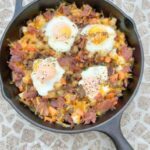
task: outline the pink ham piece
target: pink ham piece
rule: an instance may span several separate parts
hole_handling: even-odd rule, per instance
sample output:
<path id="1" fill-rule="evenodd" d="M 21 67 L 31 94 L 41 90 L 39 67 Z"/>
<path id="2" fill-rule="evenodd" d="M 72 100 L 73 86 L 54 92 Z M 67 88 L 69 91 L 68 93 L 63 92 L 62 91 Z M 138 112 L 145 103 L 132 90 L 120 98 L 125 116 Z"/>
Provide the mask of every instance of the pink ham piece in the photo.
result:
<path id="1" fill-rule="evenodd" d="M 36 97 L 37 96 L 37 92 L 34 87 L 31 87 L 28 91 L 24 92 L 23 97 L 25 99 L 32 99 Z"/>
<path id="2" fill-rule="evenodd" d="M 43 15 L 47 21 L 51 20 L 53 16 L 53 12 L 51 11 L 46 11 Z"/>
<path id="3" fill-rule="evenodd" d="M 36 34 L 38 31 L 35 27 L 31 26 L 27 26 L 29 27 L 27 28 L 29 33 L 32 34 Z"/>
<path id="4" fill-rule="evenodd" d="M 126 61 L 128 61 L 130 60 L 131 57 L 132 59 L 133 51 L 125 45 L 123 46 L 122 47 L 120 52 L 121 56 L 123 56 L 124 57 Z"/>
<path id="5" fill-rule="evenodd" d="M 62 97 L 60 97 L 56 100 L 52 100 L 50 101 L 50 105 L 55 108 L 63 108 L 65 103 L 64 98 Z"/>
<path id="6" fill-rule="evenodd" d="M 90 110 L 84 114 L 83 118 L 84 124 L 86 124 L 95 123 L 96 121 L 96 115 L 95 111 L 93 111 L 92 109 Z"/>

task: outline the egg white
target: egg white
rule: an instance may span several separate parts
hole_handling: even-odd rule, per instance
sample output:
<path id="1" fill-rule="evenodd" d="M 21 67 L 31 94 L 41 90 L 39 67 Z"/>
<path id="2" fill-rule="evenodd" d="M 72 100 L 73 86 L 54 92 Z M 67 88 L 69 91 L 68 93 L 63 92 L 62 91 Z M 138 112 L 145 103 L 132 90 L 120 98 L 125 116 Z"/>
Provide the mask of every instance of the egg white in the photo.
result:
<path id="1" fill-rule="evenodd" d="M 95 99 L 94 98 L 99 92 L 99 84 L 103 83 L 103 82 L 108 80 L 108 70 L 106 66 L 93 66 L 95 67 L 90 67 L 86 70 L 81 73 L 82 78 L 79 82 L 79 85 L 82 85 L 85 91 L 87 96 L 91 99 Z M 100 82 L 101 83 L 97 83 L 97 81 L 93 81 L 92 83 L 88 83 L 91 85 L 88 85 L 89 89 L 87 90 L 85 83 L 85 79 L 87 81 L 92 77 L 94 80 L 98 78 Z M 94 82 L 96 82 L 96 86 L 95 84 Z"/>
<path id="2" fill-rule="evenodd" d="M 55 65 L 56 73 L 54 78 L 45 82 L 44 83 L 39 80 L 37 76 L 37 74 L 38 70 L 36 70 L 33 68 L 33 73 L 32 71 L 31 77 L 33 84 L 39 95 L 44 96 L 45 96 L 49 93 L 48 92 L 54 89 L 54 84 L 59 81 L 60 81 L 60 80 L 62 77 L 65 71 L 64 70 L 59 64 L 55 58 L 51 57 L 44 59 L 39 59 L 35 60 L 33 65 L 34 67 L 34 64 L 36 64 L 38 60 L 38 63 L 39 65 L 37 66 L 38 68 L 40 64 L 40 63 L 44 63 L 48 64 L 49 63 L 53 63 Z M 42 77 L 42 74 L 41 75 Z"/>
<path id="3" fill-rule="evenodd" d="M 96 77 L 94 78 L 99 77 L 101 81 L 105 81 L 108 80 L 108 70 L 106 66 L 92 66 L 94 67 L 89 67 L 88 69 L 83 71 L 81 74 L 82 78 L 83 78 Z"/>
<path id="4" fill-rule="evenodd" d="M 78 32 L 78 28 L 75 23 L 74 23 L 68 18 L 64 16 L 56 16 L 58 17 L 54 17 L 51 21 L 50 20 L 44 29 L 45 33 L 45 36 L 48 37 L 48 42 L 49 46 L 55 50 L 55 51 L 60 52 L 66 52 L 70 50 L 75 40 L 76 35 L 77 37 Z M 60 23 L 61 22 L 63 22 L 68 25 L 71 30 L 71 34 L 70 38 L 69 38 L 65 41 L 61 41 L 56 39 L 53 35 L 53 29 L 56 25 Z"/>
<path id="5" fill-rule="evenodd" d="M 107 53 L 113 49 L 114 44 L 114 40 L 116 36 L 116 32 L 115 31 L 112 27 L 100 24 L 91 24 L 93 25 L 89 25 L 85 26 L 81 32 L 81 35 L 88 35 L 89 30 L 95 26 L 96 26 L 102 29 L 106 32 L 107 32 L 109 37 L 105 40 L 102 42 L 98 44 L 93 43 L 91 39 L 88 39 L 86 45 L 86 49 L 91 52 L 96 52 L 98 51 L 103 53 Z"/>

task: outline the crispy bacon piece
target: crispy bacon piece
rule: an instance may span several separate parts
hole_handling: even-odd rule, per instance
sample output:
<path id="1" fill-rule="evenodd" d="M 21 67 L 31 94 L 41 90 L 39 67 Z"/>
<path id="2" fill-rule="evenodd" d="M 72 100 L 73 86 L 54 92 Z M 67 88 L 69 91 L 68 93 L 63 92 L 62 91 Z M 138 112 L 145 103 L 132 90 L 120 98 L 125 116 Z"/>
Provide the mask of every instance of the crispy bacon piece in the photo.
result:
<path id="1" fill-rule="evenodd" d="M 77 40 L 76 44 L 77 43 L 79 49 L 82 49 L 80 50 L 84 49 L 87 41 L 87 38 L 84 36 L 79 36 L 81 37 Z"/>
<path id="2" fill-rule="evenodd" d="M 47 10 L 43 15 L 47 21 L 51 20 L 54 14 L 55 13 L 51 10 Z"/>
<path id="3" fill-rule="evenodd" d="M 68 66 L 73 63 L 74 63 L 74 58 L 69 56 L 64 56 L 66 57 L 62 57 L 58 59 L 58 63 L 59 62 L 61 66 Z"/>
<path id="4" fill-rule="evenodd" d="M 80 98 L 84 98 L 86 95 L 84 88 L 80 85 L 77 89 L 77 93 L 79 97 Z"/>
<path id="5" fill-rule="evenodd" d="M 66 16 L 70 15 L 71 11 L 70 13 L 70 7 L 63 4 L 59 7 L 58 11 L 62 14 L 66 15 Z"/>
<path id="6" fill-rule="evenodd" d="M 60 97 L 56 100 L 52 100 L 50 101 L 50 105 L 55 108 L 63 108 L 65 103 L 65 101 L 63 97 Z"/>
<path id="7" fill-rule="evenodd" d="M 50 112 L 49 111 L 49 103 L 47 99 L 42 98 L 39 100 L 39 104 L 35 104 L 36 110 L 41 116 L 48 116 Z"/>
<path id="8" fill-rule="evenodd" d="M 105 100 L 101 102 L 99 102 L 96 106 L 96 110 L 101 112 L 105 112 L 109 110 L 109 109 L 113 109 L 115 105 L 117 102 L 117 98 L 114 98 L 110 100 Z"/>
<path id="9" fill-rule="evenodd" d="M 64 56 L 66 57 L 62 57 L 58 59 L 58 61 L 62 67 L 67 67 L 73 71 L 75 72 L 80 70 L 81 68 L 77 66 L 77 63 L 74 57 L 68 56 Z"/>
<path id="10" fill-rule="evenodd" d="M 32 34 L 36 34 L 38 31 L 35 27 L 31 26 L 27 26 L 29 27 L 26 29 L 28 29 L 28 33 Z"/>
<path id="11" fill-rule="evenodd" d="M 12 72 L 12 78 L 13 82 L 16 82 L 21 81 L 24 75 L 22 73 L 18 73 Z"/>
<path id="12" fill-rule="evenodd" d="M 89 16 L 92 10 L 92 8 L 88 5 L 84 5 L 83 7 L 82 16 Z"/>
<path id="13" fill-rule="evenodd" d="M 125 46 L 122 46 L 120 53 L 122 57 L 123 56 L 127 62 L 128 60 L 129 62 L 130 58 L 132 58 L 133 53 L 132 49 L 128 48 L 127 45 L 123 45 Z"/>
<path id="14" fill-rule="evenodd" d="M 23 57 L 25 53 L 22 51 L 22 46 L 19 42 L 15 42 L 11 48 L 10 50 L 10 54 L 13 56 L 19 57 Z"/>
<path id="15" fill-rule="evenodd" d="M 70 10 L 69 6 L 62 6 L 63 11 L 64 15 L 69 15 L 70 14 Z"/>
<path id="16" fill-rule="evenodd" d="M 72 125 L 70 126 L 73 127 L 74 125 L 73 118 L 72 120 L 71 115 L 67 114 L 64 116 L 64 120 Z"/>
<path id="17" fill-rule="evenodd" d="M 115 71 L 113 67 L 111 66 L 109 66 L 108 69 L 108 74 L 109 76 L 113 75 Z"/>
<path id="18" fill-rule="evenodd" d="M 111 83 L 115 83 L 118 79 L 118 74 L 112 74 L 109 79 Z"/>
<path id="19" fill-rule="evenodd" d="M 95 96 L 94 100 L 95 99 L 98 101 L 102 101 L 100 100 L 104 97 L 99 93 Z"/>
<path id="20" fill-rule="evenodd" d="M 13 55 L 10 60 L 12 62 L 18 62 L 22 60 L 22 58 L 18 56 L 14 55 Z"/>
<path id="21" fill-rule="evenodd" d="M 32 99 L 36 97 L 38 93 L 37 92 L 34 87 L 30 87 L 27 91 L 24 92 L 23 97 L 25 99 Z"/>
<path id="22" fill-rule="evenodd" d="M 128 73 L 126 72 L 131 72 L 131 67 L 130 66 L 126 66 L 123 68 L 123 72 Z"/>
<path id="23" fill-rule="evenodd" d="M 84 124 L 86 124 L 95 123 L 96 121 L 96 112 L 92 109 L 89 110 L 89 111 L 84 114 L 83 118 Z"/>
<path id="24" fill-rule="evenodd" d="M 22 68 L 17 66 L 15 63 L 11 62 L 9 64 L 9 68 L 13 70 L 15 73 L 19 73 L 24 75 L 24 72 Z"/>

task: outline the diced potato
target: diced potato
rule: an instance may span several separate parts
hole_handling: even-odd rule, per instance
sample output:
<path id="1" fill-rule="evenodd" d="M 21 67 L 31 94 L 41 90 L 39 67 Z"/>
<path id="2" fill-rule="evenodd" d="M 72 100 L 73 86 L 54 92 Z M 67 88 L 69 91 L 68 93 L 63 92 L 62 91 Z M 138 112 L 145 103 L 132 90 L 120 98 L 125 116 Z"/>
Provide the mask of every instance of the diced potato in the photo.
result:
<path id="1" fill-rule="evenodd" d="M 74 113 L 73 113 L 71 117 L 72 117 L 73 121 L 75 124 L 79 124 L 80 122 L 80 116 L 78 114 Z"/>
<path id="2" fill-rule="evenodd" d="M 57 114 L 57 110 L 54 108 L 50 106 L 49 107 L 49 111 L 52 116 L 55 116 Z"/>
<path id="3" fill-rule="evenodd" d="M 31 82 L 31 78 L 29 72 L 28 75 L 27 73 L 25 77 L 23 77 L 23 82 L 27 84 Z"/>
<path id="4" fill-rule="evenodd" d="M 104 96 L 108 94 L 107 93 L 110 91 L 110 87 L 107 85 L 100 85 L 100 94 Z"/>
<path id="5" fill-rule="evenodd" d="M 46 23 L 46 22 L 45 18 L 41 15 L 40 15 L 36 17 L 34 21 L 35 25 L 35 26 L 37 29 L 41 29 Z"/>

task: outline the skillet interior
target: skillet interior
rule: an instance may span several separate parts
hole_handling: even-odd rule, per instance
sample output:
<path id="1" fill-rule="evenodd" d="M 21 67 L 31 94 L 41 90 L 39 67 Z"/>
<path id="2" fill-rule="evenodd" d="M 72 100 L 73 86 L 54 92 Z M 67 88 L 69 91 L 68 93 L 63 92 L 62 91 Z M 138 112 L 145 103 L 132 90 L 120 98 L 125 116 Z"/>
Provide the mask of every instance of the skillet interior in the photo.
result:
<path id="1" fill-rule="evenodd" d="M 135 94 L 135 90 L 140 81 L 139 80 L 141 76 L 143 67 L 143 54 L 138 35 L 137 34 L 134 28 L 135 28 L 132 22 L 121 12 L 105 1 L 89 0 L 84 0 L 84 3 L 88 3 L 89 4 L 98 11 L 104 10 L 103 11 L 106 17 L 107 16 L 113 16 L 117 18 L 118 20 L 118 27 L 126 34 L 128 41 L 128 42 L 131 47 L 135 47 L 134 56 L 135 60 L 135 64 L 133 70 L 133 79 L 131 80 L 127 90 L 124 92 L 124 96 L 120 99 L 116 110 L 112 111 L 108 111 L 106 114 L 101 117 L 98 118 L 96 123 L 91 125 L 79 125 L 74 128 L 75 129 L 64 128 L 58 125 L 52 124 L 45 122 L 42 121 L 39 117 L 34 115 L 28 108 L 23 106 L 18 100 L 17 95 L 18 91 L 16 87 L 14 85 L 10 85 L 11 77 L 11 73 L 7 63 L 10 57 L 9 52 L 8 41 L 7 39 L 13 41 L 17 39 L 21 36 L 20 33 L 20 28 L 25 24 L 27 20 L 31 19 L 34 17 L 42 10 L 49 7 L 55 7 L 59 4 L 59 0 L 52 0 L 50 1 L 42 0 L 36 2 L 29 5 L 27 9 L 24 9 L 20 15 L 16 17 L 12 23 L 10 25 L 3 38 L 1 47 L 0 56 L 0 72 L 2 80 L 3 88 L 3 94 L 8 101 L 17 111 L 19 113 L 25 118 L 32 123 L 42 128 L 57 132 L 70 133 L 81 132 L 93 129 L 97 126 L 101 125 L 103 123 L 107 120 L 111 118 L 116 114 L 132 99 Z M 76 3 L 80 6 L 82 5 L 83 1 L 79 0 L 76 0 Z M 72 0 L 66 0 L 69 2 L 75 2 Z"/>

